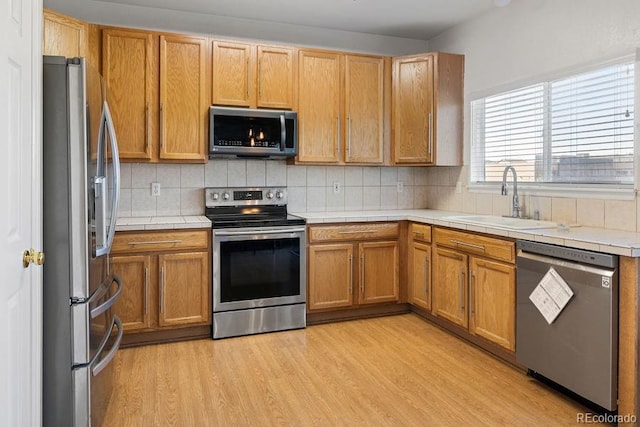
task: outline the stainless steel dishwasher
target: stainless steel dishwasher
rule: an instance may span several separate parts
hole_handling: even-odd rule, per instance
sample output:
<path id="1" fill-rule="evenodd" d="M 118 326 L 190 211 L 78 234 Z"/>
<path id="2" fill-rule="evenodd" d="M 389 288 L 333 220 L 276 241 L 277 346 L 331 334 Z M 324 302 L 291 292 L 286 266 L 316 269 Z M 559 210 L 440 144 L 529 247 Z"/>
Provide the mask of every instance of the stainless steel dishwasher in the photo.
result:
<path id="1" fill-rule="evenodd" d="M 612 411 L 617 408 L 618 286 L 618 256 L 527 241 L 517 241 L 517 268 L 516 355 L 519 362 L 529 368 L 530 373 L 549 379 L 558 384 L 607 410 Z M 530 295 L 551 269 L 555 270 L 573 292 L 573 296 L 550 324 L 530 299 Z"/>

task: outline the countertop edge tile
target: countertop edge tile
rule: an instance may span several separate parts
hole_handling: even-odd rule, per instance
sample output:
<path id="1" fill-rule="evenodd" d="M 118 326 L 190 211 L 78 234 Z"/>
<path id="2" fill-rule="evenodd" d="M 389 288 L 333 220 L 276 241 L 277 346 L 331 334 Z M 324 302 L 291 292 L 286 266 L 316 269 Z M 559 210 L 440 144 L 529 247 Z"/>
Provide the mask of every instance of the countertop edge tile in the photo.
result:
<path id="1" fill-rule="evenodd" d="M 149 217 L 122 217 L 117 219 L 116 226 L 116 231 L 134 231 L 157 230 L 162 230 L 200 228 L 204 229 L 211 228 L 211 222 L 206 216 L 200 215 L 192 215 L 188 216 L 171 216 Z"/>

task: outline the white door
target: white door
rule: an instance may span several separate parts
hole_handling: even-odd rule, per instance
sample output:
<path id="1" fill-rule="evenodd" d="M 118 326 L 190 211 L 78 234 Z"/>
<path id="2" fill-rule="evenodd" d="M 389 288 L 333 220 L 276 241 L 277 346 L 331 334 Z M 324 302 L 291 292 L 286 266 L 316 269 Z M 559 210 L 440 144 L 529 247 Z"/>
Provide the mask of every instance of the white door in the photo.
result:
<path id="1" fill-rule="evenodd" d="M 41 164 L 41 50 L 42 0 L 0 0 L 0 412 L 3 426 L 35 426 L 41 424 L 41 377 L 42 267 L 32 265 L 25 269 L 22 264 L 23 250 L 32 248 L 42 250 Z"/>

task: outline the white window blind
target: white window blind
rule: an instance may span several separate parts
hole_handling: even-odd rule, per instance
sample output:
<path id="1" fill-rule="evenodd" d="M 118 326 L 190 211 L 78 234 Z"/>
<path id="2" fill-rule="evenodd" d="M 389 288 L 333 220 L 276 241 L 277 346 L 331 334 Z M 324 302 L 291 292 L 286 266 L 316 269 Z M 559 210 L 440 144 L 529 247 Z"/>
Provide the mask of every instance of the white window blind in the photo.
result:
<path id="1" fill-rule="evenodd" d="M 634 174 L 633 156 L 634 138 L 634 63 L 624 63 L 561 79 L 547 82 L 472 101 L 472 135 L 471 180 L 476 183 L 501 181 L 504 167 L 510 165 L 517 169 L 519 180 L 538 183 L 615 184 L 633 184 Z"/>

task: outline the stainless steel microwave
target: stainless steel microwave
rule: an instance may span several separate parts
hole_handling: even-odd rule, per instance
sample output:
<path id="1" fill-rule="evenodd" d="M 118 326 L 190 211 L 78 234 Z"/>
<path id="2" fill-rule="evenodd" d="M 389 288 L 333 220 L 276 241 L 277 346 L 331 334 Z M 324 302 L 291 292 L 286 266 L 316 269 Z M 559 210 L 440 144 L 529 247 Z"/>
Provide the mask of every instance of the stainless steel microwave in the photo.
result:
<path id="1" fill-rule="evenodd" d="M 297 154 L 297 113 L 292 111 L 274 110 L 264 110 L 241 108 L 219 107 L 211 106 L 209 117 L 210 132 L 209 145 L 209 157 L 243 157 L 266 158 L 281 158 L 292 157 Z"/>

